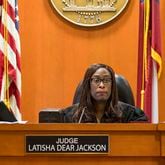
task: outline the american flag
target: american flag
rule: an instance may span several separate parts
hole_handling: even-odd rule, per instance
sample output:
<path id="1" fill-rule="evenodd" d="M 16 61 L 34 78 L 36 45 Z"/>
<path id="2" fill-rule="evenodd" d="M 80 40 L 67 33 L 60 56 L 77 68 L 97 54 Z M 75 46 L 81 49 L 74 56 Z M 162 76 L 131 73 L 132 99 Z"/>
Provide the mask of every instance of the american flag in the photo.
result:
<path id="1" fill-rule="evenodd" d="M 21 79 L 20 60 L 20 38 L 18 28 L 19 28 L 18 23 L 19 23 L 18 12 L 18 7 L 17 0 L 0 0 L 0 97 L 1 101 L 4 101 L 8 107 L 13 113 L 18 121 L 21 121 L 20 105 L 21 89 Z"/>

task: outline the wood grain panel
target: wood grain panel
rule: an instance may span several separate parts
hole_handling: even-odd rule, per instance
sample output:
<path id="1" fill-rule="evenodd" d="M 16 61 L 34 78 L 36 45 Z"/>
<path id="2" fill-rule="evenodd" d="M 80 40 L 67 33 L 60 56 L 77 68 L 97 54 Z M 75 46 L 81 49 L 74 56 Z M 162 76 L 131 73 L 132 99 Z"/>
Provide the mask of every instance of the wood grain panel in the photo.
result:
<path id="1" fill-rule="evenodd" d="M 164 158 L 160 156 L 160 135 L 157 129 L 157 125 L 147 124 L 107 124 L 106 126 L 101 124 L 100 125 L 96 124 L 30 124 L 22 125 L 18 124 L 8 125 L 0 124 L 0 141 L 4 143 L 0 143 L 0 164 L 6 165 L 13 164 L 11 165 L 26 164 L 37 164 L 41 165 L 52 164 L 64 165 L 68 164 L 75 165 L 79 164 L 92 165 L 107 165 L 111 164 L 114 165 L 118 165 L 122 163 L 129 165 L 135 164 L 136 165 L 163 165 L 165 162 Z M 44 154 L 35 154 L 31 155 L 25 153 L 25 135 L 35 135 L 60 135 L 67 134 L 65 135 L 75 134 L 79 135 L 84 134 L 99 134 L 97 135 L 105 134 L 109 134 L 110 138 L 110 151 L 108 155 L 93 155 L 89 154 L 83 155 L 74 154 L 70 155 L 62 154 L 61 155 L 57 154 L 50 155 Z"/>
<path id="2" fill-rule="evenodd" d="M 48 107 L 64 107 L 69 106 L 72 102 L 74 92 L 78 83 L 82 78 L 87 66 L 93 63 L 100 62 L 111 65 L 117 73 L 124 75 L 130 83 L 135 97 L 136 93 L 136 84 L 138 41 L 138 25 L 139 5 L 139 1 L 130 1 L 128 6 L 125 11 L 115 20 L 103 26 L 95 28 L 83 28 L 69 23 L 58 15 L 51 6 L 48 0 L 37 0 L 33 1 L 21 0 L 19 3 L 20 27 L 22 60 L 22 111 L 23 119 L 38 123 L 38 112 L 42 109 Z M 165 114 L 163 110 L 164 106 L 164 98 L 165 86 L 163 85 L 165 81 L 163 72 L 163 77 L 160 81 L 160 117 L 161 121 L 165 120 Z M 165 2 L 161 0 L 161 21 L 164 22 L 165 9 L 164 11 Z M 162 30 L 164 34 L 165 32 L 164 24 L 162 22 Z M 164 42 L 164 35 L 161 36 Z M 164 51 L 164 46 L 163 44 L 163 53 Z"/>

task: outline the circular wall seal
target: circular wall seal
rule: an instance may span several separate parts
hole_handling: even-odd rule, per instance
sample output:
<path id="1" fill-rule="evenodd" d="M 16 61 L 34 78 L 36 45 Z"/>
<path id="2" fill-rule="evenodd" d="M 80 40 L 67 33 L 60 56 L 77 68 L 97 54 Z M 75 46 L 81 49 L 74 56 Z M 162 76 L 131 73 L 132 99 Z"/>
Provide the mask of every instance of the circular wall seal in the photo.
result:
<path id="1" fill-rule="evenodd" d="M 111 21 L 112 20 L 118 16 L 125 8 L 128 3 L 129 0 L 50 0 L 53 6 L 58 13 L 67 20 L 77 25 L 89 27 L 101 25 Z"/>

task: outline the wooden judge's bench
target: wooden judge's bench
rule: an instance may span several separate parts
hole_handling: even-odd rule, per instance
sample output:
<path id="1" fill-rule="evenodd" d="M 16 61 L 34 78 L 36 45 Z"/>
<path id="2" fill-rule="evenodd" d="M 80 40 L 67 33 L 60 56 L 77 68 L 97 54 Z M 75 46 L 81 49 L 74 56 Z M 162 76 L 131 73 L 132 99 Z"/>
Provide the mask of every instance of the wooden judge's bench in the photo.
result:
<path id="1" fill-rule="evenodd" d="M 122 165 L 165 165 L 165 123 L 157 124 L 133 123 L 131 124 L 0 124 L 0 165 Z M 69 153 L 71 152 L 63 153 L 27 153 L 26 148 L 26 136 L 48 136 L 65 135 L 63 136 L 78 135 L 88 136 L 97 135 L 107 135 L 109 148 L 108 153 Z"/>

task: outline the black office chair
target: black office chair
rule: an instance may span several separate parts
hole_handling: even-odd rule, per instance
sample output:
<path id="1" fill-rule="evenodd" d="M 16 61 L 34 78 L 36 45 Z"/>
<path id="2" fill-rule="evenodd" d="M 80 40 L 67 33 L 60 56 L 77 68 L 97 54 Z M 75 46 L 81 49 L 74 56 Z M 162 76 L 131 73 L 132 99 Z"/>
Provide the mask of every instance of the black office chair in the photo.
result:
<path id="1" fill-rule="evenodd" d="M 132 90 L 127 80 L 121 75 L 115 74 L 115 78 L 117 86 L 117 89 L 118 93 L 119 101 L 122 101 L 123 102 L 134 106 L 135 104 L 134 98 L 133 95 Z M 80 82 L 77 87 L 75 93 L 73 100 L 73 104 L 74 104 L 78 103 L 80 99 L 80 95 L 82 88 L 82 82 Z"/>
<path id="2" fill-rule="evenodd" d="M 125 103 L 127 103 L 134 106 L 135 104 L 135 102 L 132 90 L 130 85 L 128 81 L 121 75 L 115 74 L 115 78 L 117 86 L 119 100 Z"/>

